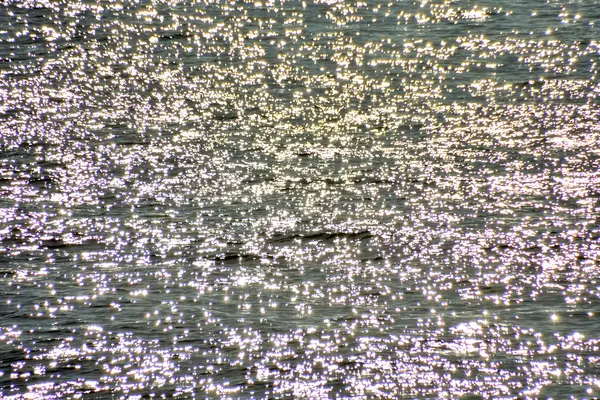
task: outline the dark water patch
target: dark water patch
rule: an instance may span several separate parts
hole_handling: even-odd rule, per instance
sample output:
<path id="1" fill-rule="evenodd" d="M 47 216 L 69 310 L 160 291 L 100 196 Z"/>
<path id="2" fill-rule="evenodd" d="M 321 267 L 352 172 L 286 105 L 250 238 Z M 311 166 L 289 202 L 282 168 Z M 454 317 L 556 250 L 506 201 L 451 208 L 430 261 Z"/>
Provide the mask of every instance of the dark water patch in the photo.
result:
<path id="1" fill-rule="evenodd" d="M 333 241 L 338 239 L 361 240 L 365 240 L 374 236 L 368 231 L 361 231 L 359 232 L 324 232 L 304 234 L 296 234 L 288 235 L 276 234 L 270 241 L 273 243 L 283 243 L 293 241 L 297 239 L 305 241 Z"/>

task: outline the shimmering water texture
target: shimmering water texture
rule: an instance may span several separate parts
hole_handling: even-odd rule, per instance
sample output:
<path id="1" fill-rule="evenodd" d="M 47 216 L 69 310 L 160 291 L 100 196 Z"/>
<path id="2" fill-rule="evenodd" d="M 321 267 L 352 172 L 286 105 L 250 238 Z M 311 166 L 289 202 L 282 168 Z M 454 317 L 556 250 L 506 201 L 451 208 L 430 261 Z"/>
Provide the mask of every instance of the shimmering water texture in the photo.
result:
<path id="1" fill-rule="evenodd" d="M 600 129 L 599 116 L 600 8 L 595 1 L 477 1 L 313 2 L 0 0 L 0 397 L 7 399 L 188 397 L 209 398 L 350 398 L 591 398 L 600 396 Z"/>

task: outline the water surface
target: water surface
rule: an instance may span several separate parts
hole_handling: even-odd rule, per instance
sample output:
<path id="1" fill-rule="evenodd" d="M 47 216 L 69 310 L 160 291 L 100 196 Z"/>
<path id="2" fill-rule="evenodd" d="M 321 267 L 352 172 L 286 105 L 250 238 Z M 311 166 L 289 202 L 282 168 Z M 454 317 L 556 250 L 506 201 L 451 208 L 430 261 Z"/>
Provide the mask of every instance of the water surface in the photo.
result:
<path id="1" fill-rule="evenodd" d="M 0 10 L 0 397 L 11 399 L 178 397 L 219 398 L 547 398 L 590 398 L 600 396 L 600 230 L 600 134 L 599 115 L 600 9 L 592 1 L 266 1 L 1 1 Z"/>

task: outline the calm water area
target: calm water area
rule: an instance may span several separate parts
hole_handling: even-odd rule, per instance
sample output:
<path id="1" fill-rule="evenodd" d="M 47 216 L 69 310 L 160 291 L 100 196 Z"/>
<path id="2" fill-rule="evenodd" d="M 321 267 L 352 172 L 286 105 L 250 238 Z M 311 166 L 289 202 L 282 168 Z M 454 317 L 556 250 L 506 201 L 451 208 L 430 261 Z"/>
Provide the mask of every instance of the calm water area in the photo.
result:
<path id="1" fill-rule="evenodd" d="M 0 0 L 0 399 L 131 399 L 154 398 L 270 399 L 590 399 L 600 397 L 600 3 L 590 0 L 225 1 L 221 0 Z"/>

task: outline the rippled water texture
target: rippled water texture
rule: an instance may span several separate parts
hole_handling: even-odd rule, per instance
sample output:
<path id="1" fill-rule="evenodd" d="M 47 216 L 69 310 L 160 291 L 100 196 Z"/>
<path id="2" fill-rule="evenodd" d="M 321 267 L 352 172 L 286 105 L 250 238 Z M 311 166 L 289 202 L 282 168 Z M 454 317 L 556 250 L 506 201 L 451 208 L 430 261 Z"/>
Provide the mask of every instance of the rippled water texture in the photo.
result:
<path id="1" fill-rule="evenodd" d="M 589 398 L 600 395 L 600 130 L 599 117 L 600 7 L 593 1 L 286 1 L 0 1 L 0 397 L 10 399 L 158 397 L 271 398 Z"/>

